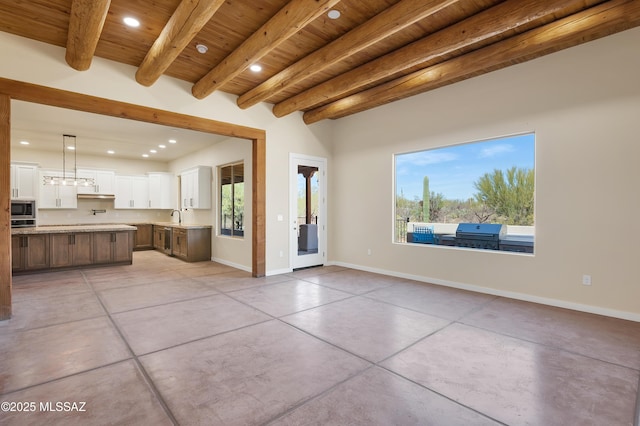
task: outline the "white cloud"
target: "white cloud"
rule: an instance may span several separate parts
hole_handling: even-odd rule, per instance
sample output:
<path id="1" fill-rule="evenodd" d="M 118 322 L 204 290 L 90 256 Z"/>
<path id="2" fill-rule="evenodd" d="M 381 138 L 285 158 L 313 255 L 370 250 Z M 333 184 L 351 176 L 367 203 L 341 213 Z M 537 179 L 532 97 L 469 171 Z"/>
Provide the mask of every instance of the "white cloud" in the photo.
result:
<path id="1" fill-rule="evenodd" d="M 486 148 L 482 149 L 479 155 L 479 158 L 487 158 L 496 156 L 505 153 L 514 152 L 515 148 L 509 144 L 499 144 L 501 145 L 496 145 Z"/>
<path id="2" fill-rule="evenodd" d="M 399 156 L 397 158 L 397 164 L 417 166 L 421 166 L 446 162 L 454 161 L 458 159 L 458 155 L 452 153 L 442 152 L 427 151 Z"/>

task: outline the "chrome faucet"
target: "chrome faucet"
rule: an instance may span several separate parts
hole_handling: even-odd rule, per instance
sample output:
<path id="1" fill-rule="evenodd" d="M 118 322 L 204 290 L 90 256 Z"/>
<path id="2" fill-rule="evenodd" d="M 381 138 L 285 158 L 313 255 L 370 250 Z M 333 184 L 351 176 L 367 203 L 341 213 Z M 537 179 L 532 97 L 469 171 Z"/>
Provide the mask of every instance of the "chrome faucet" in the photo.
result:
<path id="1" fill-rule="evenodd" d="M 174 215 L 174 212 L 177 212 L 179 217 L 179 222 L 177 223 L 181 224 L 182 221 L 181 216 L 181 211 L 179 210 L 174 209 L 171 213 L 171 217 L 175 216 Z"/>

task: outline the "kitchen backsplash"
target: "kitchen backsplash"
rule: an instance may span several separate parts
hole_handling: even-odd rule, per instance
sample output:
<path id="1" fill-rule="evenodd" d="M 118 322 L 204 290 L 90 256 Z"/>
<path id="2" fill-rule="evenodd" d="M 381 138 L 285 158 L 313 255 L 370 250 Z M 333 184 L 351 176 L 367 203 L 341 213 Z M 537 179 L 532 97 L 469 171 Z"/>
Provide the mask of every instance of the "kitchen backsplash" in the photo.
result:
<path id="1" fill-rule="evenodd" d="M 177 215 L 170 216 L 171 210 L 156 210 L 152 209 L 136 210 L 121 209 L 115 210 L 113 207 L 114 200 L 78 200 L 78 205 L 77 209 L 39 209 L 37 213 L 37 226 L 54 225 L 120 223 L 177 222 L 178 220 Z M 192 217 L 191 212 L 182 212 L 182 218 L 184 223 L 188 223 Z M 103 210 L 106 212 L 93 214 L 93 210 Z"/>

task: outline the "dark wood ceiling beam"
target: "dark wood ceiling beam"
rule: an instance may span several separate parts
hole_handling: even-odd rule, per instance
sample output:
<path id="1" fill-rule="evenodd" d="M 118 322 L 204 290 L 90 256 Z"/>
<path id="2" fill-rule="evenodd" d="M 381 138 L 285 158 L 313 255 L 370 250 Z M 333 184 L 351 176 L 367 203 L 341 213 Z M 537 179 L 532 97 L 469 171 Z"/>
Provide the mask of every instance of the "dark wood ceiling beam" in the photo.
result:
<path id="1" fill-rule="evenodd" d="M 73 0 L 70 13 L 65 58 L 66 62 L 73 68 L 80 71 L 86 70 L 90 67 L 107 15 L 110 6 L 111 0 Z"/>
<path id="2" fill-rule="evenodd" d="M 522 32 L 549 22 L 560 16 L 565 16 L 584 8 L 584 1 L 574 0 L 566 0 L 541 3 L 539 0 L 509 0 L 410 44 L 404 47 L 322 83 L 277 104 L 273 108 L 274 116 L 281 117 L 298 110 L 306 110 L 349 95 L 365 87 L 416 66 L 428 66 L 441 61 L 445 58 L 485 46 L 515 31 Z M 591 4 L 602 2 L 591 0 Z"/>
<path id="3" fill-rule="evenodd" d="M 271 96 L 284 90 L 342 60 L 400 31 L 416 22 L 428 17 L 453 4 L 458 3 L 462 0 L 404 0 L 389 8 L 322 48 L 317 50 L 273 76 L 253 89 L 243 94 L 238 98 L 237 103 L 240 108 L 245 109 L 267 99 Z"/>
<path id="4" fill-rule="evenodd" d="M 136 81 L 145 86 L 150 86 L 160 77 L 200 31 L 206 25 L 225 0 L 182 0 L 141 63 L 136 73 Z"/>
<path id="5" fill-rule="evenodd" d="M 633 0 L 613 0 L 563 19 L 467 54 L 411 74 L 307 112 L 303 115 L 306 125 L 328 118 L 332 119 L 339 118 L 453 83 L 518 63 L 526 61 L 635 27 L 640 26 L 640 2 Z"/>
<path id="6" fill-rule="evenodd" d="M 192 89 L 193 95 L 199 99 L 203 99 L 241 73 L 252 64 L 260 59 L 286 40 L 294 35 L 312 21 L 338 3 L 341 0 L 291 0 L 288 4 L 230 54 L 219 64 L 197 82 Z"/>

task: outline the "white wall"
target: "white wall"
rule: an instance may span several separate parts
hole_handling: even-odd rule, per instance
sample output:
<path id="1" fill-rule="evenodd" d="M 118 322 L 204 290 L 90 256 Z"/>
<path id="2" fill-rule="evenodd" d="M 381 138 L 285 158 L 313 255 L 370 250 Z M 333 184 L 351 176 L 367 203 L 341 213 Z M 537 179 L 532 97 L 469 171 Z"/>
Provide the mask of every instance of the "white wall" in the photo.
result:
<path id="1" fill-rule="evenodd" d="M 637 139 L 640 132 L 640 28 L 606 38 L 336 121 L 333 157 L 330 256 L 337 263 L 451 285 L 640 320 L 640 288 L 638 277 L 640 222 L 636 216 L 640 209 L 640 144 Z M 536 132 L 536 237 L 535 256 L 497 252 L 392 244 L 393 154 L 530 131 Z M 582 274 L 592 275 L 593 286 L 582 286 Z"/>
<path id="2" fill-rule="evenodd" d="M 293 152 L 326 157 L 329 153 L 327 136 L 331 131 L 331 122 L 323 123 L 310 127 L 303 124 L 299 113 L 278 119 L 271 112 L 271 105 L 263 103 L 242 111 L 236 104 L 236 96 L 217 92 L 202 100 L 198 100 L 191 95 L 191 83 L 163 76 L 150 88 L 135 83 L 136 68 L 95 57 L 89 70 L 78 72 L 67 65 L 64 59 L 65 49 L 4 33 L 0 34 L 0 77 L 21 81 L 177 112 L 266 130 L 267 139 L 266 158 L 267 177 L 266 182 L 266 274 L 289 270 L 289 260 L 287 256 L 280 257 L 279 252 L 289 253 L 288 172 L 289 153 Z M 235 259 L 239 264 L 250 265 L 251 251 L 247 250 L 242 260 Z M 284 221 L 277 221 L 277 214 L 284 215 Z"/>

